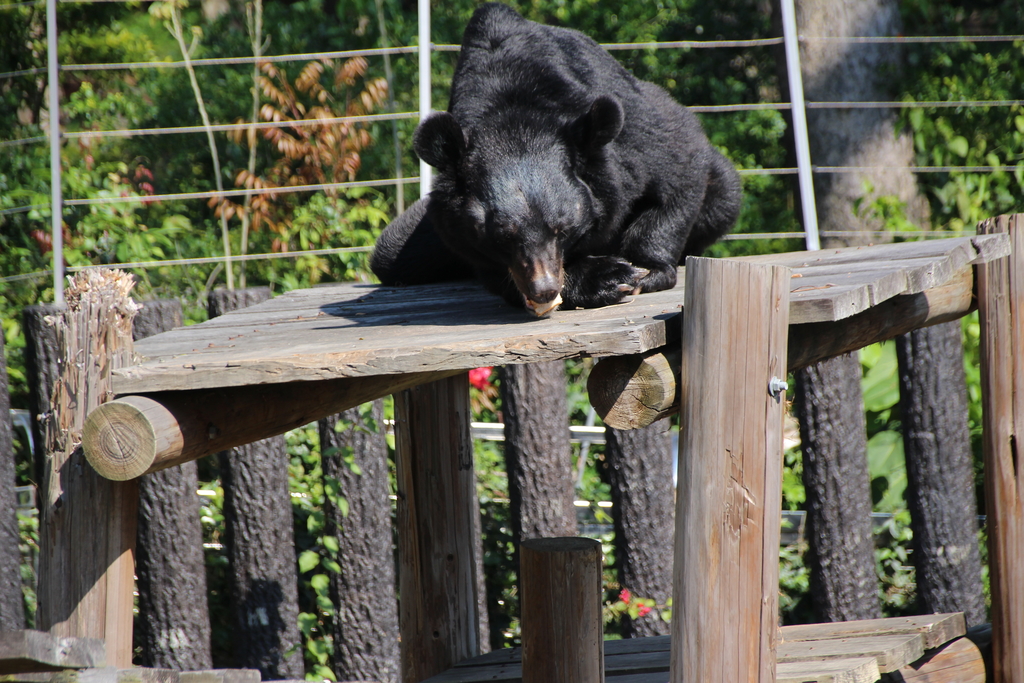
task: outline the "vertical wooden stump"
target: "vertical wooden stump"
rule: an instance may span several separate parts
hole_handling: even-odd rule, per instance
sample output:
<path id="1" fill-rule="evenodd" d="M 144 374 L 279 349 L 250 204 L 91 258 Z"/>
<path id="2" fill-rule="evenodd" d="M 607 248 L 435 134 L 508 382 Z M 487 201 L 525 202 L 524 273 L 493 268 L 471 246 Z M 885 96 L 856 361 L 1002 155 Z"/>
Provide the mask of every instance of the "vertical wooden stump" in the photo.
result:
<path id="1" fill-rule="evenodd" d="M 137 308 L 128 295 L 134 281 L 126 272 L 92 270 L 76 275 L 67 292 L 67 308 L 58 327 L 59 376 L 55 385 L 47 429 L 47 462 L 40 504 L 40 556 L 37 626 L 56 636 L 92 637 L 106 640 L 107 666 L 130 667 L 132 659 L 133 578 L 138 492 L 137 481 L 117 482 L 100 477 L 86 461 L 80 445 L 85 415 L 110 397 L 110 372 L 132 362 L 132 318 Z"/>
<path id="2" fill-rule="evenodd" d="M 604 676 L 601 562 L 601 545 L 595 539 L 571 538 L 540 538 L 523 541 L 520 550 L 520 575 L 522 626 L 522 683 L 603 683 Z"/>
<path id="3" fill-rule="evenodd" d="M 396 461 L 397 473 L 401 657 L 401 682 L 417 683 L 479 653 L 476 553 L 480 552 L 474 532 L 474 518 L 479 515 L 471 440 L 468 373 L 408 389 L 395 396 Z"/>
<path id="4" fill-rule="evenodd" d="M 987 220 L 978 226 L 979 234 L 1009 232 L 1012 248 L 1010 256 L 977 267 L 977 287 L 981 329 L 981 368 L 983 411 L 983 447 L 992 607 L 993 647 L 993 669 L 996 683 L 1024 683 L 1024 496 L 1022 474 L 1020 431 L 1024 428 L 1024 213 Z"/>
<path id="5" fill-rule="evenodd" d="M 785 395 L 770 391 L 770 380 L 786 378 L 790 273 L 788 268 L 693 257 L 687 259 L 682 345 L 680 450 L 676 518 L 671 668 L 672 683 L 774 683 L 778 623 L 778 552 L 781 518 L 782 421 Z"/>

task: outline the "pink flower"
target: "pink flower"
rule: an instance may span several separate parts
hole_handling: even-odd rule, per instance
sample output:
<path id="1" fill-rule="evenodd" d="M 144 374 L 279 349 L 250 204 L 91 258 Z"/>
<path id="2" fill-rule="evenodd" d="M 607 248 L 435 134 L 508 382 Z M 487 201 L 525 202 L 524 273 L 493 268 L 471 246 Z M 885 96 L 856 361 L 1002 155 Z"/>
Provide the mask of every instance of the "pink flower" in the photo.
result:
<path id="1" fill-rule="evenodd" d="M 646 605 L 641 605 L 638 610 L 638 618 L 642 617 L 651 612 L 651 608 Z"/>
<path id="2" fill-rule="evenodd" d="M 492 367 L 481 367 L 469 370 L 469 378 L 470 384 L 480 390 L 486 389 L 489 385 L 489 379 L 492 371 Z"/>
<path id="3" fill-rule="evenodd" d="M 629 590 L 624 588 L 620 591 L 619 598 L 620 601 L 628 604 L 631 600 L 632 596 Z"/>

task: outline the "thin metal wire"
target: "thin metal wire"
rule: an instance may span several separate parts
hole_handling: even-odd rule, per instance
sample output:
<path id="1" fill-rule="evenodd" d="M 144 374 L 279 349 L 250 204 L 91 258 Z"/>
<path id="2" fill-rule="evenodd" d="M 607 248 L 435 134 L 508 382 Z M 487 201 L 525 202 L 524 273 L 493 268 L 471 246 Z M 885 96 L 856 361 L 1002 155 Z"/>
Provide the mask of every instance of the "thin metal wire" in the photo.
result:
<path id="1" fill-rule="evenodd" d="M 0 148 L 15 146 L 19 146 L 29 144 L 33 144 L 48 141 L 48 136 L 34 136 L 36 137 L 18 139 L 16 140 L 0 141 Z"/>
<path id="2" fill-rule="evenodd" d="M 968 101 L 852 101 L 848 102 L 838 101 L 808 101 L 805 106 L 809 109 L 860 109 L 883 108 L 947 108 L 968 107 L 972 108 L 983 107 L 1007 107 L 1024 105 L 1024 100 L 972 100 Z"/>
<path id="3" fill-rule="evenodd" d="M 376 56 L 414 53 L 417 47 L 373 48 L 354 50 L 276 55 L 211 58 L 190 60 L 192 66 L 250 65 L 256 63 L 282 63 L 302 61 L 316 61 L 330 59 L 345 59 L 362 56 Z M 61 69 L 68 71 L 83 71 L 158 68 L 181 68 L 185 66 L 185 61 L 149 61 L 145 62 L 74 64 L 61 65 Z"/>
<path id="4" fill-rule="evenodd" d="M 131 203 L 196 199 L 208 199 L 216 197 L 249 196 L 264 194 L 283 194 L 340 189 L 347 189 L 393 185 L 398 182 L 407 183 L 419 182 L 419 176 L 399 179 L 374 180 L 334 183 L 315 184 L 254 189 L 240 188 L 221 191 L 207 191 L 180 193 L 145 195 L 122 197 L 100 197 L 81 199 L 65 199 L 64 206 L 87 206 L 120 203 Z"/>
<path id="5" fill-rule="evenodd" d="M 848 44 L 918 44 L 941 43 L 975 43 L 998 42 L 1014 42 L 1024 40 L 1024 35 L 981 35 L 977 36 L 861 36 L 843 37 L 821 36 L 800 36 L 799 41 L 804 42 L 830 42 Z"/>
<path id="6" fill-rule="evenodd" d="M 142 269 L 169 266 L 213 264 L 223 262 L 223 255 L 212 257 L 199 257 L 183 259 L 175 259 L 104 264 L 95 264 L 67 267 L 66 272 L 77 272 L 94 269 L 107 268 Z M 373 250 L 372 246 L 359 247 L 329 248 L 310 250 L 239 255 L 232 255 L 232 261 L 267 260 L 281 258 L 295 258 L 304 256 L 325 255 L 331 255 L 345 253 L 363 253 Z M 0 283 L 14 282 L 29 279 L 48 277 L 53 274 L 53 270 L 45 270 L 31 273 L 0 277 Z"/>
<path id="7" fill-rule="evenodd" d="M 37 209 L 47 208 L 48 204 L 34 204 L 32 205 L 27 205 L 21 206 L 0 210 L 0 215 L 11 215 L 21 213 L 25 213 Z"/>
<path id="8" fill-rule="evenodd" d="M 688 105 L 687 108 L 696 113 L 721 113 L 764 110 L 790 110 L 793 106 L 789 103 L 751 103 L 747 104 L 711 105 Z"/>
<path id="9" fill-rule="evenodd" d="M 36 75 L 46 73 L 46 67 L 39 67 L 35 68 L 27 69 L 17 71 L 0 73 L 0 80 L 10 79 L 26 75 Z"/>
<path id="10" fill-rule="evenodd" d="M 280 128 L 364 122 L 369 123 L 373 122 L 417 118 L 418 114 L 414 112 L 401 112 L 384 114 L 343 117 L 327 117 L 323 118 L 251 123 L 225 124 L 214 124 L 209 127 L 199 125 L 193 126 L 114 130 L 93 130 L 66 132 L 63 136 L 69 139 L 104 137 L 128 137 L 153 135 L 197 133 L 209 130 L 216 132 L 227 132 L 237 130 L 256 129 L 260 130 Z"/>
<path id="11" fill-rule="evenodd" d="M 1020 166 L 1002 165 L 1004 166 L 910 166 L 907 170 L 917 173 L 950 173 L 955 172 L 976 173 L 1015 172 L 1020 170 Z M 812 166 L 812 170 L 817 173 L 848 173 L 878 171 L 890 170 L 890 167 L 878 166 Z"/>
<path id="12" fill-rule="evenodd" d="M 635 42 L 631 43 L 610 43 L 602 44 L 603 48 L 610 51 L 621 50 L 650 49 L 682 49 L 758 47 L 780 45 L 785 40 L 781 37 L 770 38 L 739 40 L 702 40 Z"/>

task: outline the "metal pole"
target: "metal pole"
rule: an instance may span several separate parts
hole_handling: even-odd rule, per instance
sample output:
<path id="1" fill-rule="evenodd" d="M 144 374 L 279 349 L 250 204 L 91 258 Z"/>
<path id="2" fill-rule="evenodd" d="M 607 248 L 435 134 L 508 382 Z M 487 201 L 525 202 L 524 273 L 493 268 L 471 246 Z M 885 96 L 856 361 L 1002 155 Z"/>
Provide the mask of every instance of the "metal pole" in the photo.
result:
<path id="1" fill-rule="evenodd" d="M 782 0 L 781 3 L 784 44 L 789 86 L 791 96 L 793 129 L 806 244 L 808 250 L 820 250 L 820 245 L 811 167 L 803 88 L 799 57 L 798 37 L 795 14 L 794 0 Z"/>
<path id="2" fill-rule="evenodd" d="M 64 302 L 64 268 L 63 249 L 60 138 L 59 93 L 56 10 L 56 0 L 47 0 L 47 41 L 49 129 L 51 184 L 51 219 L 54 289 L 54 303 L 61 306 Z"/>
<path id="3" fill-rule="evenodd" d="M 418 19 L 419 31 L 418 35 L 419 79 L 419 108 L 421 121 L 431 112 L 431 83 L 430 60 L 431 43 L 430 26 L 430 7 L 429 0 L 418 0 Z M 429 164 L 420 159 L 420 196 L 424 198 L 430 190 L 432 178 L 432 169 Z"/>

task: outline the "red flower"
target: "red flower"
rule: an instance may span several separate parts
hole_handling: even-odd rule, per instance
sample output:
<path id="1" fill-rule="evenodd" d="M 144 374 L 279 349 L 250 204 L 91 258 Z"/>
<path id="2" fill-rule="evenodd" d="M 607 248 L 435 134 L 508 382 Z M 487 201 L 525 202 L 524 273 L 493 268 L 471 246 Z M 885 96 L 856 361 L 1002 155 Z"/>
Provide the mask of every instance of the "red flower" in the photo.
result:
<path id="1" fill-rule="evenodd" d="M 470 384 L 480 390 L 486 389 L 489 385 L 489 379 L 492 371 L 492 367 L 481 367 L 469 370 L 469 378 Z"/>
<path id="2" fill-rule="evenodd" d="M 623 588 L 620 592 L 619 596 L 619 600 L 624 603 L 629 603 L 632 597 L 630 591 L 627 589 Z"/>
<path id="3" fill-rule="evenodd" d="M 642 617 L 651 612 L 651 608 L 646 605 L 641 605 L 638 610 L 638 618 Z"/>

